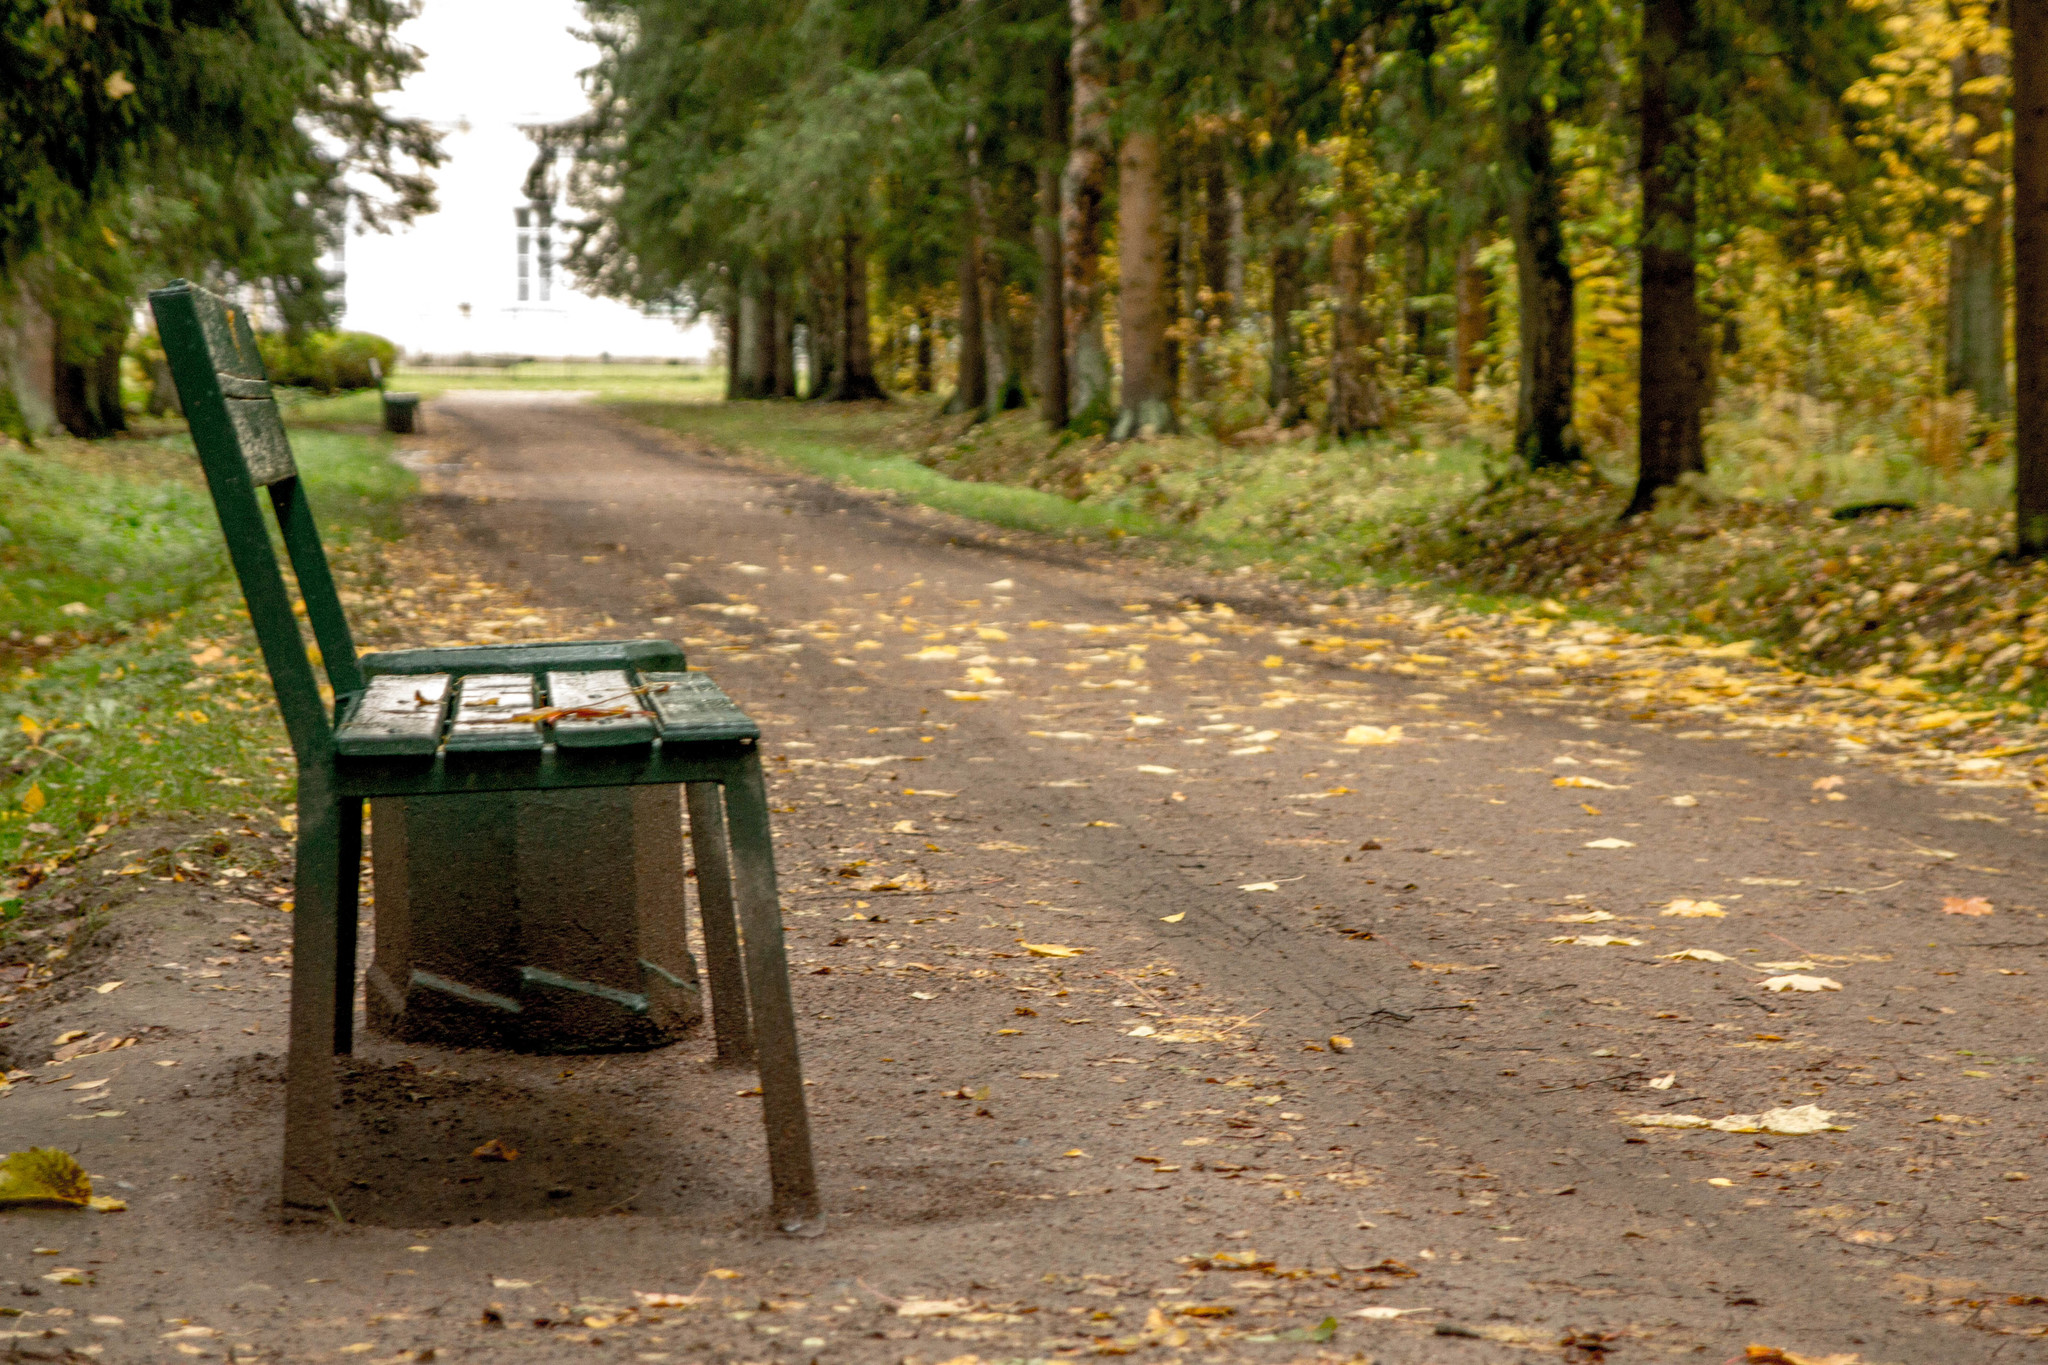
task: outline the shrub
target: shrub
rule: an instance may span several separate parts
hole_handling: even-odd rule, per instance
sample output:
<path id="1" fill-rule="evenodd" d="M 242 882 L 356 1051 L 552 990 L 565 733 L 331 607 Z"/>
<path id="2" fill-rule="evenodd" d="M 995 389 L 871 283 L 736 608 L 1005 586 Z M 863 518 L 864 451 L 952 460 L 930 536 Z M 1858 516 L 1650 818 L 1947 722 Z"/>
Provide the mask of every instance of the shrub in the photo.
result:
<path id="1" fill-rule="evenodd" d="M 388 376 L 396 361 L 398 350 L 395 344 L 377 335 L 354 332 L 319 332 L 303 334 L 295 339 L 280 332 L 259 336 L 259 346 L 273 383 L 328 393 L 373 387 L 378 383 L 370 368 L 373 358 Z"/>

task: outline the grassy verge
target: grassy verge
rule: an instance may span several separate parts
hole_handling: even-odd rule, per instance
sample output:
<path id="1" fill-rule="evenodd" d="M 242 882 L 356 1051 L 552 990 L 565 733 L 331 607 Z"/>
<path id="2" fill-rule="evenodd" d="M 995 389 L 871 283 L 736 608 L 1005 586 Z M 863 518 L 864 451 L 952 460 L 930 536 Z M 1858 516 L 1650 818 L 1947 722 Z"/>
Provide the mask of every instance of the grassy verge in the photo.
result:
<path id="1" fill-rule="evenodd" d="M 1753 640 L 1786 663 L 1816 672 L 1853 675 L 1898 697 L 1960 691 L 2017 711 L 2043 703 L 2048 636 L 2048 565 L 2010 562 L 2009 468 L 1993 463 L 1937 469 L 1915 461 L 1816 450 L 1802 457 L 1797 442 L 1755 415 L 1723 420 L 1718 465 L 1645 518 L 1619 523 L 1632 472 L 1617 460 L 1531 476 L 1451 412 L 1381 439 L 1332 446 L 1310 441 L 1231 443 L 1195 436 L 1131 442 L 1048 438 L 1024 412 L 972 427 L 914 400 L 849 412 L 786 404 L 622 404 L 626 413 L 703 442 L 995 522 L 1066 535 L 1136 534 L 1219 565 L 1249 564 L 1332 585 L 1369 581 L 1435 586 L 1482 608 L 1542 604 L 1652 632 Z"/>
<path id="2" fill-rule="evenodd" d="M 964 481 L 923 465 L 902 450 L 906 414 L 878 404 L 836 409 L 804 404 L 735 403 L 676 404 L 626 401 L 620 408 L 634 417 L 696 440 L 850 485 L 898 494 L 913 501 L 1002 526 L 1064 536 L 1166 535 L 1169 529 L 1143 513 L 1122 507 L 1081 503 L 1053 492 L 1005 483 Z"/>
<path id="3" fill-rule="evenodd" d="M 143 814 L 260 809 L 290 799 L 292 770 L 273 703 L 187 437 L 177 429 L 138 438 L 92 443 L 52 440 L 31 451 L 0 445 L 0 618 L 11 623 L 0 646 L 0 904 L 8 903 L 105 829 Z M 396 530 L 398 504 L 410 493 L 412 479 L 389 460 L 386 438 L 342 431 L 296 430 L 297 457 L 345 585 L 375 573 L 368 547 Z"/>
<path id="4" fill-rule="evenodd" d="M 592 392 L 611 400 L 682 403 L 711 403 L 723 398 L 725 379 L 722 370 L 687 364 L 669 365 L 526 362 L 502 368 L 438 366 L 426 369 L 401 367 L 387 380 L 390 391 L 417 393 L 430 398 L 452 391 L 471 390 L 526 392 L 570 390 Z M 381 420 L 378 394 L 370 390 L 325 397 L 305 393 L 289 395 L 287 401 L 298 420 L 325 423 L 376 423 Z"/>

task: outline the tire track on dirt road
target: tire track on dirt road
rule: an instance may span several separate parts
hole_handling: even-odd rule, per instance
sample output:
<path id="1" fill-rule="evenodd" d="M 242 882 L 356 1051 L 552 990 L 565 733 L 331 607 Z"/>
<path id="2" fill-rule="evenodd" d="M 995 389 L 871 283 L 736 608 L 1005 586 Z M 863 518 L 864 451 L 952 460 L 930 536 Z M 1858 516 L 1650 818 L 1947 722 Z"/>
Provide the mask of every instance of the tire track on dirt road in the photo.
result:
<path id="1" fill-rule="evenodd" d="M 953 728 L 927 766 L 940 786 L 971 783 L 973 818 L 1030 835 L 1081 876 L 1072 897 L 1100 908 L 1080 923 L 1120 935 L 1127 960 L 1167 960 L 1261 1021 L 1275 1051 L 1349 1031 L 1358 1044 L 1323 1084 L 1493 1171 L 1495 1185 L 1575 1185 L 1572 1216 L 1542 1223 L 1548 1266 L 1607 1265 L 1636 1282 L 1623 1301 L 1731 1332 L 1797 1307 L 1781 1328 L 1816 1348 L 1863 1341 L 1871 1359 L 1957 1358 L 1970 1347 L 1882 1290 L 1906 1254 L 1892 1229 L 1815 1254 L 1814 1228 L 1663 1169 L 1660 1147 L 1704 1143 L 1617 1127 L 1617 1091 L 1639 1110 L 1665 1098 L 1641 1087 L 1652 1070 L 1721 1068 L 1706 1019 L 1632 1032 L 1656 1039 L 1655 1067 L 1624 1062 L 1533 1088 L 1498 1061 L 1574 1050 L 1570 1034 L 1623 990 L 1651 1004 L 1719 1005 L 1723 1033 L 1812 1028 L 1816 1049 L 1847 1060 L 1851 1015 L 1790 996 L 1755 1005 L 1653 990 L 1690 969 L 1622 949 L 1535 952 L 1498 912 L 1576 896 L 1629 916 L 1698 881 L 1697 866 L 1776 871 L 1745 818 L 1811 843 L 1810 774 L 1749 752 L 1681 743 L 1642 727 L 1609 740 L 1635 786 L 1684 791 L 1715 785 L 1751 788 L 1700 813 L 1671 811 L 1656 853 L 1555 847 L 1608 827 L 1565 806 L 1545 781 L 1474 819 L 1473 795 L 1517 763 L 1544 767 L 1560 746 L 1589 743 L 1584 725 L 1497 707 L 1500 696 L 1444 696 L 1429 679 L 1375 678 L 1371 714 L 1484 733 L 1485 743 L 1432 743 L 1422 761 L 1368 768 L 1363 757 L 1409 746 L 1351 751 L 1295 734 L 1208 771 L 1143 774 L 1104 753 L 1117 712 L 1164 711 L 1169 723 L 1128 731 L 1127 754 L 1157 755 L 1164 735 L 1199 740 L 1199 715 L 1293 718 L 1295 707 L 1269 708 L 1276 677 L 1308 708 L 1357 677 L 1334 662 L 1282 674 L 1247 656 L 1121 675 L 1139 687 L 1080 689 L 1133 654 L 1064 677 L 1014 655 L 1018 621 L 1111 625 L 1218 601 L 1218 581 L 1127 558 L 1107 559 L 702 456 L 606 415 L 574 418 L 604 437 L 574 478 L 604 482 L 565 500 L 547 491 L 564 437 L 514 429 L 491 409 L 461 408 L 479 468 L 449 488 L 451 524 L 557 556 L 523 566 L 543 594 L 596 608 L 687 559 L 685 600 L 743 600 L 758 616 L 714 616 L 742 646 L 699 656 L 741 700 L 791 715 L 812 743 L 829 744 L 826 715 L 858 731 L 943 713 Z M 1877 927 L 1812 904 L 1775 915 L 1766 935 L 1901 950 L 1927 900 Z M 1273 839 L 1384 843 L 1362 862 L 1410 869 L 1360 885 L 1360 863 L 1300 862 L 1285 893 L 1237 891 L 1233 857 L 1247 886 L 1267 877 Z M 952 678 L 954 659 L 904 662 L 895 646 L 999 618 L 1010 639 L 982 651 L 1002 686 Z M 1445 1005 L 1447 975 L 1409 968 L 1439 942 L 1510 958 L 1480 1006 Z M 776 637 L 834 612 L 863 622 L 891 646 L 835 667 L 822 647 L 775 655 Z M 1262 764 L 1321 765 L 1331 753 L 1359 787 L 1302 818 L 1280 791 L 1307 781 Z M 1927 794 L 1883 786 L 1858 795 L 1859 815 L 1913 825 Z M 1876 1146 L 1868 1120 L 1862 1137 L 1721 1139 L 1768 1164 L 1780 1148 Z M 1304 601 L 1239 591 L 1232 623 L 1302 619 Z M 1798 869 L 1807 884 L 1857 881 L 1853 857 L 1825 845 Z M 1729 1110 L 1802 1098 L 1768 1075 L 1724 1094 Z M 594 566 L 541 547 L 585 537 L 631 549 Z M 1304 903 L 1331 907 L 1374 940 L 1333 934 Z M 1488 846 L 1469 856 L 1432 857 L 1437 835 Z M 1625 1237 L 1664 1245 L 1670 1266 L 1633 1254 Z M 975 686 L 1013 694 L 966 702 L 947 696 Z M 1203 854 L 1203 868 L 1177 868 L 1169 850 Z M 862 829 L 841 817 L 823 828 L 851 841 Z M 946 762 L 946 751 L 996 759 L 979 767 Z M 1469 907 L 1478 895 L 1494 895 L 1493 916 Z M 1213 631 L 1214 607 L 1191 618 Z"/>

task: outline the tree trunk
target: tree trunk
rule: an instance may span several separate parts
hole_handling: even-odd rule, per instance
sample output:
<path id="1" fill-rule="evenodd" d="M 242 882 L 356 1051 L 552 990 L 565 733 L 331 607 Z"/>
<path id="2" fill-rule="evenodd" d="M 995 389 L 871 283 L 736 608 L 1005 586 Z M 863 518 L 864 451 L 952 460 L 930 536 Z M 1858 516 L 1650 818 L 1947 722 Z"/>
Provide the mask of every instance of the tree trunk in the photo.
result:
<path id="1" fill-rule="evenodd" d="M 1675 485 L 1684 474 L 1705 472 L 1701 414 L 1708 400 L 1709 348 L 1697 297 L 1695 256 L 1697 155 L 1696 123 L 1702 84 L 1704 54 L 1696 47 L 1699 24 L 1696 0 L 1647 0 L 1639 62 L 1640 86 L 1639 172 L 1642 200 L 1639 247 L 1641 275 L 1641 341 L 1639 353 L 1639 480 L 1624 517 L 1652 510 L 1659 490 Z"/>
<path id="2" fill-rule="evenodd" d="M 1281 429 L 1300 421 L 1303 408 L 1293 316 L 1303 305 L 1302 275 L 1305 261 L 1304 237 L 1295 172 L 1291 166 L 1280 171 L 1269 198 L 1269 223 L 1273 237 L 1270 256 L 1271 289 L 1268 391 L 1269 425 Z"/>
<path id="3" fill-rule="evenodd" d="M 1017 331 L 1009 302 L 1007 273 L 1001 255 L 985 251 L 982 262 L 983 300 L 983 325 L 987 361 L 990 415 L 1024 406 L 1026 401 Z"/>
<path id="4" fill-rule="evenodd" d="M 958 350 L 956 387 L 946 406 L 948 413 L 985 414 L 988 400 L 987 350 L 984 334 L 982 280 L 978 234 L 970 230 L 959 261 Z"/>
<path id="5" fill-rule="evenodd" d="M 764 300 L 762 282 L 750 269 L 744 279 L 739 292 L 737 364 L 730 397 L 751 400 L 767 396 L 772 370 L 772 301 Z"/>
<path id="6" fill-rule="evenodd" d="M 841 320 L 841 289 L 830 253 L 822 251 L 814 261 L 810 275 L 811 299 L 807 332 L 810 355 L 807 398 L 820 401 L 830 398 L 838 379 Z"/>
<path id="7" fill-rule="evenodd" d="M 1507 208 L 1515 244 L 1519 299 L 1519 389 L 1515 441 L 1517 453 L 1534 468 L 1568 463 L 1582 458 L 1581 443 L 1572 422 L 1575 359 L 1573 280 L 1564 257 L 1561 180 L 1554 167 L 1549 116 L 1543 107 L 1539 76 L 1545 58 L 1541 47 L 1550 0 L 1503 0 L 1495 14 L 1496 92 Z"/>
<path id="8" fill-rule="evenodd" d="M 1202 284 L 1210 292 L 1205 314 L 1217 319 L 1225 329 L 1234 319 L 1236 283 L 1232 266 L 1236 221 L 1242 210 L 1234 202 L 1224 147 L 1220 142 L 1211 142 L 1204 178 L 1204 230 L 1202 248 Z"/>
<path id="9" fill-rule="evenodd" d="M 914 353 L 913 385 L 916 392 L 929 394 L 933 388 L 933 351 L 932 338 L 933 318 L 929 305 L 921 299 L 916 308 L 917 338 Z"/>
<path id="10" fill-rule="evenodd" d="M 974 124 L 968 124 L 970 174 L 968 183 L 971 243 L 975 260 L 983 360 L 983 411 L 987 416 L 1022 405 L 1023 399 L 1007 298 L 1004 262 L 990 247 L 998 240 L 998 229 L 991 207 L 991 193 L 986 176 L 982 174 L 980 151 Z"/>
<path id="11" fill-rule="evenodd" d="M 183 411 L 167 359 L 160 356 L 153 356 L 146 362 L 151 389 L 145 410 L 153 417 L 168 415 L 183 418 Z"/>
<path id="12" fill-rule="evenodd" d="M 2018 551 L 2026 556 L 2048 553 L 2048 7 L 2037 0 L 2016 0 L 2011 7 L 2015 305 L 2017 515 Z"/>
<path id="13" fill-rule="evenodd" d="M 116 331 L 111 331 L 102 338 L 102 349 L 90 367 L 89 390 L 97 418 L 107 435 L 128 430 L 121 390 L 121 362 L 125 348 L 127 327 L 123 325 Z"/>
<path id="14" fill-rule="evenodd" d="M 739 364 L 740 353 L 738 315 L 736 306 L 729 298 L 720 320 L 720 330 L 724 345 L 726 368 L 725 400 L 729 402 L 740 397 Z"/>
<path id="15" fill-rule="evenodd" d="M 1991 199 L 1987 208 L 1950 241 L 1946 382 L 1948 392 L 1972 391 L 1979 414 L 2002 417 L 2010 408 L 2005 371 L 2005 285 L 2003 177 L 1996 169 L 2003 156 L 1995 150 L 1978 151 L 1978 141 L 2003 133 L 2004 104 L 1998 95 L 1962 93 L 1966 83 L 1990 75 L 2003 74 L 2003 58 L 1970 49 L 1959 54 L 1952 61 L 1953 106 L 1957 121 L 1954 151 L 1958 163 L 1979 163 L 1965 172 L 1969 182 Z"/>
<path id="16" fill-rule="evenodd" d="M 749 367 L 754 376 L 757 390 L 753 396 L 766 399 L 775 395 L 775 388 L 778 294 L 773 273 L 763 275 L 756 294 L 757 319 L 754 340 L 755 352 Z"/>
<path id="17" fill-rule="evenodd" d="M 1042 147 L 1038 166 L 1033 235 L 1039 262 L 1039 284 L 1036 300 L 1034 355 L 1041 418 L 1053 431 L 1066 427 L 1070 415 L 1065 323 L 1066 301 L 1061 221 L 1062 217 L 1061 177 L 1054 150 L 1066 147 L 1069 103 L 1071 98 L 1068 60 L 1057 58 L 1047 62 L 1045 93 L 1041 114 Z"/>
<path id="18" fill-rule="evenodd" d="M 1334 215 L 1330 262 L 1334 301 L 1326 426 L 1331 435 L 1342 439 L 1380 428 L 1385 421 L 1385 398 L 1378 374 L 1378 336 L 1368 301 L 1368 264 L 1372 247 L 1367 221 L 1351 203 L 1342 169 L 1338 194 L 1346 199 Z"/>
<path id="19" fill-rule="evenodd" d="M 1454 378 L 1456 392 L 1471 394 L 1484 359 L 1481 349 L 1491 329 L 1491 312 L 1488 299 L 1489 279 L 1475 259 L 1481 238 L 1471 233 L 1461 244 L 1456 268 L 1455 305 Z"/>
<path id="20" fill-rule="evenodd" d="M 59 320 L 57 324 L 53 363 L 55 420 L 71 435 L 83 439 L 100 439 L 126 429 L 125 415 L 119 396 L 119 365 L 126 328 L 94 337 L 73 336 Z"/>
<path id="21" fill-rule="evenodd" d="M 1081 416 L 1110 402 L 1110 366 L 1104 338 L 1103 293 L 1099 267 L 1102 208 L 1110 150 L 1105 62 L 1101 47 L 1101 0 L 1068 0 L 1072 25 L 1070 72 L 1073 98 L 1068 157 L 1062 181 L 1061 230 L 1066 299 L 1069 403 L 1071 416 Z"/>
<path id="22" fill-rule="evenodd" d="M 869 323 L 868 282 L 863 240 L 857 232 L 849 231 L 842 233 L 840 257 L 840 327 L 838 365 L 829 397 L 835 401 L 855 401 L 887 398 L 874 373 Z"/>
<path id="23" fill-rule="evenodd" d="M 1165 349 L 1171 282 L 1166 270 L 1165 231 L 1165 189 L 1160 139 L 1156 129 L 1145 122 L 1127 132 L 1119 155 L 1118 204 L 1119 321 L 1122 362 L 1119 411 L 1111 437 L 1120 441 L 1145 432 L 1165 432 L 1175 430 L 1174 397 Z M 1141 23 L 1157 13 L 1156 0 L 1125 0 L 1125 20 Z"/>
<path id="24" fill-rule="evenodd" d="M 1249 252 L 1244 193 L 1241 185 L 1233 181 L 1227 185 L 1225 201 L 1226 247 L 1224 269 L 1224 278 L 1227 307 L 1223 317 L 1226 328 L 1236 321 L 1239 310 L 1247 299 L 1246 269 Z"/>
<path id="25" fill-rule="evenodd" d="M 796 284 L 794 279 L 785 277 L 775 292 L 773 314 L 772 337 L 771 394 L 778 398 L 794 398 L 796 394 L 796 380 L 794 346 Z"/>
<path id="26" fill-rule="evenodd" d="M 1430 218 L 1426 207 L 1418 206 L 1408 214 L 1402 241 L 1405 303 L 1404 310 L 1410 363 L 1417 378 L 1427 387 L 1432 378 L 1432 359 L 1430 341 L 1430 308 L 1421 299 L 1430 294 L 1431 244 L 1429 234 Z"/>
<path id="27" fill-rule="evenodd" d="M 1183 367 L 1186 356 L 1183 321 L 1195 316 L 1192 293 L 1186 286 L 1193 276 L 1187 265 L 1192 254 L 1192 221 L 1183 172 L 1182 144 L 1169 141 L 1166 154 L 1169 171 L 1164 199 L 1167 206 L 1167 220 L 1163 235 L 1164 364 L 1168 391 L 1177 407 L 1183 392 Z"/>
<path id="28" fill-rule="evenodd" d="M 1040 264 L 1034 342 L 1040 417 L 1054 431 L 1065 427 L 1068 421 L 1068 381 L 1064 324 L 1065 308 L 1064 274 L 1060 225 L 1060 194 L 1058 170 L 1048 162 L 1039 168 L 1034 237 Z"/>

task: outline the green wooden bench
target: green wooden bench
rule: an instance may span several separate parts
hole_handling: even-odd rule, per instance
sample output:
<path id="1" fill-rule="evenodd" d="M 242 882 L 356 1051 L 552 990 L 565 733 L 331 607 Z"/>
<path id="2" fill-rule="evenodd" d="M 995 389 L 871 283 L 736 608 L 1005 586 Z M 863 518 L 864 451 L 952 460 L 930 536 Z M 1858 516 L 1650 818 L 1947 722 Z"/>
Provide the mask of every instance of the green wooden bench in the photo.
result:
<path id="1" fill-rule="evenodd" d="M 822 1231 L 756 726 L 670 642 L 639 640 L 438 648 L 358 655 L 246 314 L 234 305 L 182 280 L 150 294 L 159 332 L 296 757 L 298 826 L 284 1165 L 286 1207 L 327 1208 L 337 1189 L 332 1128 L 338 1092 L 333 1057 L 351 1052 L 363 804 L 367 798 L 661 784 L 685 786 L 719 1055 L 758 1065 L 766 1123 L 774 1220 L 786 1232 Z M 266 492 L 335 703 L 331 716 L 323 700 L 258 494 Z"/>

